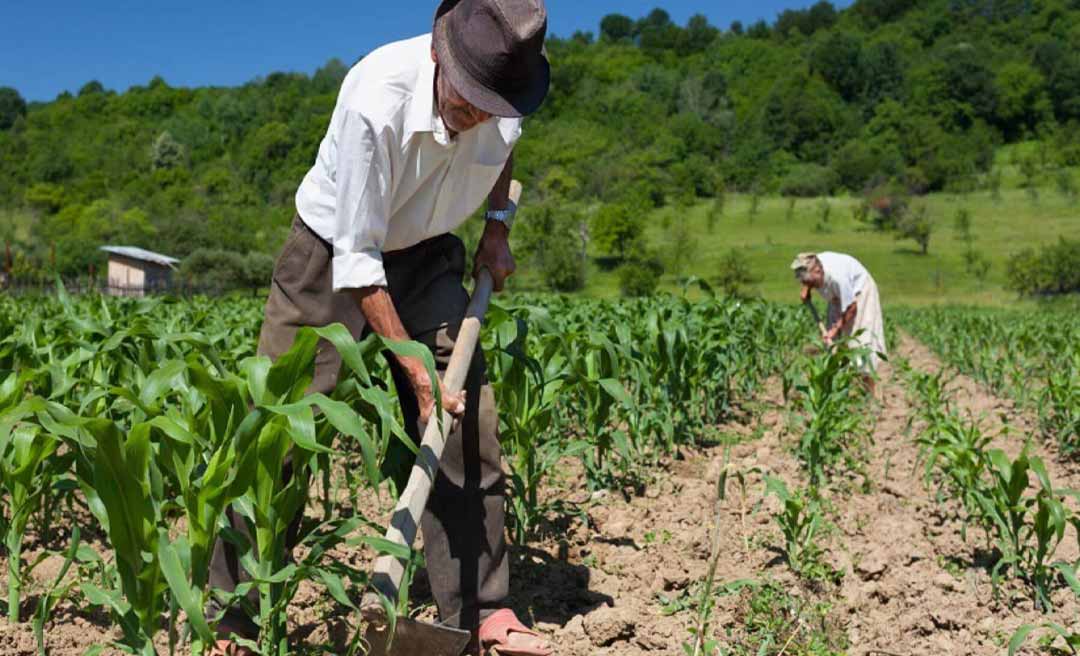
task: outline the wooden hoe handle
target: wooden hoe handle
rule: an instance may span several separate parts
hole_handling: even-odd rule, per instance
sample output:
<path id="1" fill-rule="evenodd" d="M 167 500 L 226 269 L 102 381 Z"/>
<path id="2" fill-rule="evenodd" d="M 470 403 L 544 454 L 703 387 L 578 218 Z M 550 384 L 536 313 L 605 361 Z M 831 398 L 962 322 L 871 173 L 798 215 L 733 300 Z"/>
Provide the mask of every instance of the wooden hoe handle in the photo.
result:
<path id="1" fill-rule="evenodd" d="M 426 427 L 408 482 L 395 507 L 391 522 L 384 536 L 386 540 L 411 548 L 418 531 L 421 516 L 427 504 L 447 438 L 453 426 L 453 417 L 440 407 L 438 421 L 434 412 Z M 488 306 L 493 288 L 491 273 L 485 268 L 480 270 L 443 379 L 444 389 L 452 394 L 463 389 L 479 338 L 482 320 Z M 384 553 L 376 561 L 371 583 L 374 589 L 392 601 L 396 601 L 404 573 L 406 562 Z M 523 186 L 515 179 L 511 182 L 510 199 L 516 205 L 519 201 Z M 363 604 L 366 608 L 379 603 L 369 595 Z M 467 402 L 478 402 L 477 398 Z"/>

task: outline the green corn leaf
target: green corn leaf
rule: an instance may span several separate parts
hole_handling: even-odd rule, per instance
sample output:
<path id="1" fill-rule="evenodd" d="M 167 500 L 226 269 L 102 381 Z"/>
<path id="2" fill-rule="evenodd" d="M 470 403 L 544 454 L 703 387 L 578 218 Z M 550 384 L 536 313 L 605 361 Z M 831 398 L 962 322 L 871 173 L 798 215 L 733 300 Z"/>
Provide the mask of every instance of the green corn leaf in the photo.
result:
<path id="1" fill-rule="evenodd" d="M 313 379 L 315 358 L 318 340 L 318 336 L 313 328 L 303 327 L 298 330 L 292 347 L 278 358 L 271 366 L 266 376 L 266 390 L 275 399 L 279 399 L 287 403 L 293 403 L 301 398 Z"/>
<path id="2" fill-rule="evenodd" d="M 162 431 L 163 434 L 180 443 L 190 446 L 198 445 L 204 448 L 209 444 L 199 436 L 193 433 L 174 419 L 166 416 L 157 416 L 150 420 L 150 425 Z"/>
<path id="3" fill-rule="evenodd" d="M 1030 624 L 1026 624 L 1019 627 L 1014 633 L 1009 641 L 1008 656 L 1013 656 L 1021 647 L 1030 633 L 1039 627 L 1036 625 Z"/>
<path id="4" fill-rule="evenodd" d="M 407 560 L 412 557 L 412 550 L 410 547 L 396 543 L 381 537 L 368 535 L 360 537 L 357 542 L 365 544 L 375 549 L 377 553 L 389 555 L 400 560 Z"/>
<path id="5" fill-rule="evenodd" d="M 298 446 L 314 453 L 334 454 L 339 453 L 331 448 L 320 444 L 316 441 L 314 416 L 310 405 L 306 402 L 277 406 L 264 406 L 264 409 L 272 413 L 286 418 L 288 425 L 288 435 Z"/>
<path id="6" fill-rule="evenodd" d="M 189 582 L 184 572 L 190 570 L 190 556 L 184 558 L 181 554 L 189 550 L 183 537 L 171 539 L 165 530 L 161 528 L 158 535 L 157 550 L 162 572 L 177 602 L 188 616 L 188 621 L 199 637 L 205 644 L 212 644 L 215 640 L 215 634 L 211 630 L 203 614 L 202 595 Z"/>
<path id="7" fill-rule="evenodd" d="M 175 388 L 187 369 L 186 362 L 174 360 L 163 363 L 148 376 L 139 394 L 139 401 L 143 407 L 154 406 L 162 396 Z"/>
<path id="8" fill-rule="evenodd" d="M 315 575 L 323 584 L 332 597 L 339 603 L 354 610 L 359 610 L 349 597 L 345 589 L 342 579 L 338 576 L 324 569 L 315 569 Z"/>
<path id="9" fill-rule="evenodd" d="M 356 375 L 364 385 L 369 385 L 371 381 L 368 371 L 365 365 L 361 349 L 349 331 L 343 324 L 335 323 L 328 326 L 315 329 L 315 333 L 320 337 L 328 341 L 338 352 L 342 359 L 344 365 Z"/>
<path id="10" fill-rule="evenodd" d="M 374 486 L 380 482 L 380 474 L 376 448 L 369 434 L 357 413 L 345 403 L 333 400 L 321 394 L 307 396 L 305 400 L 319 407 L 323 414 L 336 430 L 357 440 L 359 444 L 370 484 Z"/>
<path id="11" fill-rule="evenodd" d="M 613 378 L 604 378 L 598 381 L 601 387 L 614 399 L 627 408 L 633 408 L 634 402 L 625 389 L 621 382 Z"/>

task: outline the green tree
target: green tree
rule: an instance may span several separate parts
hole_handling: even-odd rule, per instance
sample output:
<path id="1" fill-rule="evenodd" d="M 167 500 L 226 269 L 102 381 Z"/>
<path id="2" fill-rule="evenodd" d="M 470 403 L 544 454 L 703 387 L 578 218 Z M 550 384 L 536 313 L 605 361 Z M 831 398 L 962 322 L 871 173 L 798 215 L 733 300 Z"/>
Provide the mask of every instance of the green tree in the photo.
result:
<path id="1" fill-rule="evenodd" d="M 154 169 L 172 169 L 182 166 L 185 162 L 186 156 L 184 147 L 167 131 L 160 133 L 153 143 L 151 150 L 151 163 Z"/>
<path id="2" fill-rule="evenodd" d="M 862 53 L 863 46 L 860 38 L 850 32 L 842 31 L 834 31 L 811 52 L 811 65 L 840 96 L 850 102 L 861 95 L 866 85 Z"/>
<path id="3" fill-rule="evenodd" d="M 861 91 L 863 99 L 870 107 L 886 99 L 899 99 L 904 92 L 905 74 L 905 64 L 903 60 L 901 46 L 894 41 L 878 41 L 862 49 L 860 66 L 864 83 Z"/>
<path id="4" fill-rule="evenodd" d="M 1080 54 L 1075 47 L 1056 37 L 1043 37 L 1035 47 L 1033 61 L 1046 80 L 1047 92 L 1053 105 L 1054 112 L 1059 121 L 1066 122 L 1073 119 L 1080 119 Z"/>
<path id="5" fill-rule="evenodd" d="M 617 256 L 624 259 L 628 253 L 640 245 L 642 238 L 642 232 L 641 221 L 637 212 L 629 206 L 622 204 L 610 204 L 602 207 L 594 216 L 591 223 L 590 237 L 600 250 L 604 253 Z"/>
<path id="6" fill-rule="evenodd" d="M 673 50 L 678 46 L 682 36 L 682 29 L 672 22 L 668 12 L 659 8 L 655 8 L 644 18 L 637 22 L 636 31 L 640 47 L 645 51 L 655 53 L 668 50 Z"/>
<path id="7" fill-rule="evenodd" d="M 6 130 L 12 127 L 17 119 L 26 115 L 27 110 L 27 106 L 25 101 L 16 89 L 9 87 L 0 87 L 0 130 Z"/>
<path id="8" fill-rule="evenodd" d="M 1047 245 L 1037 250 L 1030 248 L 1019 252 L 1010 257 L 1007 263 L 1007 276 L 1009 288 L 1026 295 L 1046 294 L 1063 294 L 1080 292 L 1080 240 L 1071 240 L 1061 237 L 1056 244 Z"/>
<path id="9" fill-rule="evenodd" d="M 317 69 L 312 78 L 312 85 L 316 93 L 329 94 L 337 91 L 348 72 L 348 68 L 339 58 L 332 58 L 321 67 Z"/>
<path id="10" fill-rule="evenodd" d="M 1053 109 L 1051 102 L 1046 93 L 1045 79 L 1039 71 L 1025 62 L 1013 61 L 1005 64 L 997 73 L 995 82 L 999 98 L 997 113 L 1002 128 L 1010 139 L 1018 138 L 1027 130 L 1033 130 L 1042 122 L 1052 117 Z"/>
<path id="11" fill-rule="evenodd" d="M 628 16 L 621 14 L 608 14 L 601 19 L 600 27 L 601 39 L 608 42 L 618 42 L 623 40 L 627 40 L 633 37 L 635 30 L 635 22 Z"/>
<path id="12" fill-rule="evenodd" d="M 896 239 L 911 239 L 919 245 L 921 254 L 928 255 L 928 248 L 933 228 L 933 222 L 928 208 L 924 203 L 911 210 L 906 212 L 898 219 L 896 227 Z"/>
<path id="13" fill-rule="evenodd" d="M 809 76 L 803 71 L 786 76 L 777 82 L 765 100 L 762 109 L 762 125 L 765 133 L 769 135 L 775 147 L 797 155 L 803 160 L 820 161 L 826 156 L 829 144 L 844 122 L 843 100 L 818 78 Z"/>
<path id="14" fill-rule="evenodd" d="M 36 183 L 27 189 L 24 196 L 25 203 L 32 209 L 38 212 L 48 214 L 54 214 L 59 211 L 64 204 L 64 188 L 59 185 L 47 183 Z"/>
<path id="15" fill-rule="evenodd" d="M 677 280 L 681 280 L 685 274 L 689 273 L 688 266 L 692 265 L 696 259 L 700 237 L 690 225 L 685 211 L 678 213 L 669 231 L 670 244 L 668 249 L 667 258 L 668 265 L 665 269 L 672 273 Z"/>
<path id="16" fill-rule="evenodd" d="M 1078 193 L 1077 184 L 1073 172 L 1067 168 L 1063 168 L 1058 171 L 1056 178 L 1057 187 L 1059 192 L 1069 203 L 1076 203 L 1078 198 Z"/>
<path id="17" fill-rule="evenodd" d="M 105 93 L 105 89 L 102 83 L 96 80 L 93 80 L 83 85 L 78 92 L 78 96 L 82 97 L 95 94 L 101 94 Z"/>
<path id="18" fill-rule="evenodd" d="M 719 35 L 719 30 L 711 25 L 703 14 L 695 14 L 688 20 L 679 49 L 680 54 L 686 55 L 705 51 Z"/>

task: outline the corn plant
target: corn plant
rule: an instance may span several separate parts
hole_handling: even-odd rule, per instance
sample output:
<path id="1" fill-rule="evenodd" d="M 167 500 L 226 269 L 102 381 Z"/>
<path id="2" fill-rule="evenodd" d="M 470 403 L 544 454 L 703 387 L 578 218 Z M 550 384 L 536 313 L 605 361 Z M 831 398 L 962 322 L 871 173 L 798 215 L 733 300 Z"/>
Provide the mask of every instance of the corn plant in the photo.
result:
<path id="1" fill-rule="evenodd" d="M 942 477 L 937 480 L 937 497 L 939 501 L 949 497 L 960 498 L 965 511 L 965 522 L 962 529 L 966 538 L 966 527 L 971 518 L 978 518 L 981 508 L 980 502 L 985 490 L 984 476 L 988 465 L 986 449 L 992 438 L 982 433 L 974 421 L 966 421 L 953 413 L 938 419 L 935 423 L 928 425 L 916 439 L 921 448 L 921 458 L 924 463 L 924 478 L 928 486 L 933 484 L 935 473 L 940 473 Z"/>
<path id="2" fill-rule="evenodd" d="M 927 429 L 931 429 L 945 419 L 951 412 L 951 398 L 948 388 L 951 379 L 944 367 L 935 373 L 923 372 L 913 369 L 905 361 L 901 366 L 902 373 L 907 381 L 910 392 L 909 396 L 916 411 L 913 415 L 909 416 L 908 425 L 909 429 L 915 418 L 921 419 Z"/>
<path id="3" fill-rule="evenodd" d="M 1039 397 L 1037 406 L 1040 428 L 1045 436 L 1056 441 L 1064 455 L 1073 456 L 1080 451 L 1080 351 L 1076 351 L 1065 365 L 1051 368 L 1047 374 L 1045 386 Z"/>
<path id="4" fill-rule="evenodd" d="M 803 415 L 802 435 L 795 451 L 808 475 L 811 486 L 816 487 L 824 483 L 827 473 L 846 460 L 851 469 L 859 466 L 851 454 L 859 444 L 862 416 L 855 393 L 855 374 L 852 365 L 854 352 L 842 343 L 806 360 L 804 378 L 794 386 L 798 393 L 796 403 Z"/>
<path id="5" fill-rule="evenodd" d="M 561 351 L 564 345 L 559 335 L 546 336 L 534 344 L 540 357 L 535 359 L 528 352 L 528 324 L 498 309 L 489 310 L 487 318 L 489 332 L 495 336 L 495 344 L 488 354 L 496 394 L 500 404 L 500 438 L 506 449 L 510 470 L 510 491 L 508 498 L 512 531 L 515 541 L 520 544 L 526 541 L 552 506 L 540 503 L 539 492 L 541 484 L 562 459 L 581 456 L 593 447 L 585 439 L 563 439 L 552 431 L 556 418 L 557 402 L 564 393 L 570 366 Z"/>
<path id="6" fill-rule="evenodd" d="M 584 462 L 590 487 L 604 487 L 621 477 L 624 481 L 633 477 L 634 459 L 629 438 L 625 432 L 616 429 L 614 423 L 620 409 L 632 407 L 633 402 L 619 378 L 620 353 L 618 347 L 606 337 L 596 334 L 573 336 L 572 357 L 572 376 L 570 380 L 577 398 L 575 406 L 579 407 L 584 430 L 595 446 L 586 455 Z"/>
<path id="7" fill-rule="evenodd" d="M 166 629 L 171 653 L 179 648 L 181 627 L 195 654 L 212 639 L 215 618 L 203 614 L 211 596 L 224 605 L 243 604 L 246 592 L 259 593 L 252 611 L 264 629 L 259 643 L 247 645 L 266 655 L 285 651 L 285 609 L 302 581 L 316 581 L 345 609 L 367 581 L 364 573 L 325 558 L 335 545 L 363 543 L 387 552 L 375 534 L 382 531 L 360 515 L 335 520 L 335 498 L 379 486 L 409 463 L 417 448 L 402 428 L 393 390 L 379 356 L 386 349 L 426 356 L 426 351 L 373 339 L 357 344 L 342 326 L 299 333 L 294 349 L 275 362 L 253 356 L 262 314 L 260 299 L 209 300 L 71 298 L 60 289 L 56 295 L 27 302 L 0 298 L 0 473 L 4 490 L 0 505 L 9 590 L 17 590 L 35 563 L 21 563 L 27 532 L 50 546 L 49 525 L 71 525 L 74 531 L 63 547 L 67 569 L 78 563 L 78 583 L 56 579 L 33 611 L 35 631 L 42 632 L 52 608 L 70 593 L 106 610 L 122 633 L 121 649 L 148 654 Z M 782 351 L 805 337 L 805 325 L 790 308 L 717 299 L 703 286 L 704 302 L 670 296 L 620 303 L 544 297 L 515 305 L 501 322 L 495 309 L 485 338 L 510 470 L 510 517 L 516 540 L 525 540 L 549 510 L 538 493 L 543 480 L 568 457 L 581 456 L 592 488 L 638 481 L 646 466 L 698 440 L 709 427 L 733 414 L 767 376 L 787 365 Z M 251 579 L 231 596 L 207 588 L 209 554 L 216 539 L 232 540 Z M 305 395 L 316 339 L 342 353 L 343 373 L 332 395 Z M 283 525 L 308 504 L 308 487 L 320 479 L 324 493 L 321 522 L 307 517 L 299 536 L 306 557 L 290 564 L 284 556 Z M 74 506 L 83 504 L 104 531 L 104 557 L 82 544 Z M 229 507 L 248 525 L 250 539 L 232 530 L 223 517 Z M 404 612 L 407 596 L 393 601 L 394 610 Z M 406 550 L 394 554 L 415 563 L 414 555 Z M 292 476 L 278 475 L 287 459 Z"/>
<path id="8" fill-rule="evenodd" d="M 1070 522 L 1070 513 L 1063 504 L 1060 495 L 1056 494 L 1041 459 L 1027 455 L 1026 451 L 1013 460 L 998 448 L 988 451 L 989 472 L 992 483 L 979 499 L 984 519 L 992 529 L 1001 557 L 992 569 L 993 581 L 998 585 L 1002 573 L 1010 568 L 1032 585 L 1036 603 L 1045 610 L 1050 608 L 1050 587 L 1058 571 L 1050 562 Z M 1039 484 L 1038 492 L 1032 497 L 1025 494 L 1030 482 L 1029 471 L 1035 475 Z"/>
<path id="9" fill-rule="evenodd" d="M 765 475 L 766 495 L 775 496 L 781 504 L 781 509 L 773 518 L 783 535 L 785 542 L 784 553 L 788 563 L 794 572 L 801 575 L 810 574 L 813 569 L 820 564 L 822 550 L 815 540 L 824 526 L 824 516 L 821 505 L 813 490 L 792 493 L 782 479 Z"/>
<path id="10" fill-rule="evenodd" d="M 1047 309 L 1037 312 L 964 308 L 929 308 L 916 311 L 901 310 L 894 313 L 902 324 L 950 365 L 986 384 L 996 393 L 1011 396 L 1020 405 L 1039 412 L 1041 427 L 1047 438 L 1057 440 L 1063 452 L 1070 454 L 1076 451 L 1076 391 L 1080 374 L 1080 342 L 1075 337 L 1080 326 L 1076 311 Z"/>
<path id="11" fill-rule="evenodd" d="M 985 530 L 1000 554 L 990 573 L 996 591 L 1004 575 L 1009 573 L 1031 584 L 1036 605 L 1048 611 L 1050 607 L 1050 591 L 1056 576 L 1067 573 L 1068 564 L 1051 560 L 1069 525 L 1078 523 L 1062 500 L 1072 492 L 1059 492 L 1054 489 L 1041 458 L 1029 456 L 1026 449 L 1015 459 L 1010 459 L 1001 449 L 988 449 L 990 437 L 982 434 L 974 420 L 965 420 L 950 409 L 939 372 L 936 376 L 920 375 L 908 376 L 915 393 L 923 403 L 921 413 L 926 424 L 917 439 L 922 449 L 927 485 L 933 481 L 935 473 L 939 474 L 938 500 L 953 496 L 960 499 L 965 510 L 964 535 L 969 522 L 974 521 Z M 1034 496 L 1027 494 L 1032 473 L 1039 487 Z"/>
<path id="12" fill-rule="evenodd" d="M 7 506 L 0 524 L 8 560 L 8 590 L 7 601 L 8 619 L 13 623 L 19 623 L 22 584 L 25 574 L 21 560 L 22 548 L 28 523 L 40 500 L 51 486 L 57 462 L 53 457 L 59 445 L 59 440 L 33 425 L 13 425 L 0 422 L 0 485 L 4 492 L 3 505 Z"/>
<path id="13" fill-rule="evenodd" d="M 1032 632 L 1041 628 L 1049 632 L 1050 643 L 1046 647 L 1052 647 L 1053 641 L 1060 637 L 1064 642 L 1065 646 L 1069 648 L 1071 653 L 1076 653 L 1080 645 L 1080 633 L 1074 632 L 1059 624 L 1052 622 L 1045 622 L 1040 625 L 1026 624 L 1018 628 L 1011 637 L 1008 647 L 1008 656 L 1013 656 L 1018 652 Z"/>
<path id="14" fill-rule="evenodd" d="M 716 571 L 721 554 L 722 520 L 721 513 L 727 497 L 727 486 L 729 477 L 734 477 L 739 484 L 744 498 L 746 493 L 746 474 L 759 469 L 755 468 L 745 471 L 733 470 L 729 463 L 731 454 L 725 451 L 724 466 L 718 478 L 714 503 L 714 522 L 708 569 L 705 577 L 701 584 L 700 597 L 697 604 L 697 616 L 695 626 L 689 629 L 692 639 L 690 643 L 683 642 L 682 647 L 686 656 L 708 656 L 717 652 L 719 648 L 719 642 L 709 637 L 716 592 Z M 726 584 L 729 589 L 745 585 L 754 585 L 752 581 L 743 580 Z"/>

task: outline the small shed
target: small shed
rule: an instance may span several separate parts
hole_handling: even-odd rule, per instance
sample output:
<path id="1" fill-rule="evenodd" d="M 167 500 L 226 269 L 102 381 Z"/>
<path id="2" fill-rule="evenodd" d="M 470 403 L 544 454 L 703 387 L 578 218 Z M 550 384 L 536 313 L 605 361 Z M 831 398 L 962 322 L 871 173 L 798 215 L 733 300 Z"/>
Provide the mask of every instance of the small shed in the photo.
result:
<path id="1" fill-rule="evenodd" d="M 148 292 L 167 289 L 170 285 L 172 272 L 180 261 L 175 258 L 136 247 L 126 246 L 102 246 L 101 250 L 109 254 L 107 281 L 107 293 L 111 295 L 134 296 L 143 296 Z"/>

